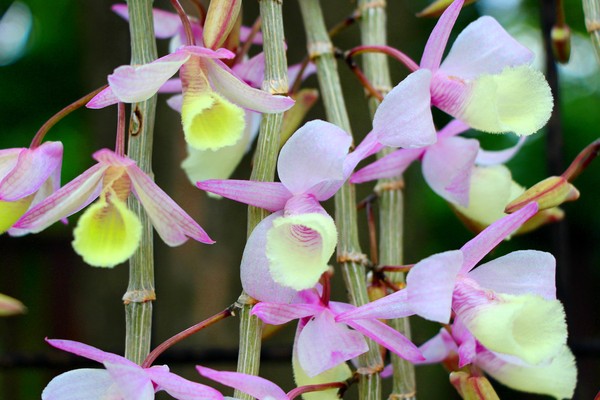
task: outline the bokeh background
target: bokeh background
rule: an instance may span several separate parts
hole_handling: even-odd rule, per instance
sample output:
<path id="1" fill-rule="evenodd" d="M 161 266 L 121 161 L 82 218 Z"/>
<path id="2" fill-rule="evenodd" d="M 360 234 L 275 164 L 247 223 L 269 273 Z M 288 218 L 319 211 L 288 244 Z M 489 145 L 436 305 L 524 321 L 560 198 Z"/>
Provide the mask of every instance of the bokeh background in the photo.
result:
<path id="1" fill-rule="evenodd" d="M 76 214 L 67 226 L 56 224 L 41 234 L 19 238 L 0 236 L 0 291 L 24 301 L 29 311 L 23 316 L 0 319 L 0 399 L 36 399 L 52 376 L 89 363 L 52 349 L 44 343 L 44 337 L 74 339 L 114 353 L 123 354 L 124 316 L 121 298 L 127 286 L 128 269 L 125 264 L 109 270 L 87 267 L 70 246 Z M 115 67 L 130 62 L 128 25 L 109 10 L 113 0 L 20 0 L 19 24 L 0 23 L 0 148 L 27 147 L 38 128 L 59 109 L 102 85 Z M 153 334 L 155 344 L 234 303 L 241 289 L 237 272 L 245 240 L 246 207 L 230 201 L 210 199 L 189 183 L 179 166 L 186 153 L 178 115 L 159 98 L 154 151 L 154 170 L 157 183 L 199 222 L 218 243 L 213 247 L 191 242 L 174 249 L 155 239 L 157 296 Z M 600 286 L 600 160 L 574 182 L 581 192 L 581 200 L 564 206 L 568 218 L 559 226 L 550 226 L 503 244 L 492 256 L 527 248 L 553 252 L 559 261 L 559 291 L 566 308 L 572 346 L 580 372 L 576 399 L 591 399 L 600 389 L 600 323 L 598 293 Z M 600 71 L 584 25 L 580 1 L 565 2 L 567 21 L 574 33 L 571 62 L 559 67 L 560 97 L 556 107 L 561 115 L 563 142 L 559 150 L 565 167 L 585 146 L 600 136 Z M 408 264 L 437 252 L 459 248 L 473 235 L 463 227 L 446 204 L 424 184 L 417 165 L 406 174 L 406 230 L 405 259 Z M 61 121 L 46 138 L 64 142 L 63 184 L 94 164 L 90 154 L 102 147 L 114 148 L 116 108 L 101 110 L 80 110 Z M 175 371 L 197 380 L 192 365 L 199 363 L 233 370 L 237 349 L 237 320 L 232 317 L 172 348 L 161 361 L 168 362 Z M 493 14 L 513 35 L 536 51 L 539 69 L 545 67 L 540 27 L 540 8 L 552 2 L 539 0 L 482 0 L 462 12 L 452 37 L 480 14 Z M 414 18 L 415 13 L 427 5 L 427 0 L 389 0 L 389 43 L 418 60 L 435 21 Z M 517 157 L 508 164 L 516 181 L 527 187 L 550 175 L 544 131 L 532 136 Z M 265 356 L 261 371 L 289 391 L 293 386 L 289 361 L 294 327 L 289 326 L 264 344 Z M 371 129 L 363 90 L 342 62 L 339 67 L 356 138 L 361 137 Z M 417 368 L 419 399 L 457 398 L 441 366 Z M 306 54 L 302 22 L 296 0 L 284 1 L 285 25 L 290 63 L 299 62 Z M 347 0 L 322 1 L 330 27 L 351 14 L 357 4 Z M 337 47 L 345 50 L 359 43 L 359 26 L 351 26 L 334 40 Z M 437 331 L 436 325 L 414 320 L 414 342 L 423 343 Z M 516 141 L 514 137 L 473 134 L 488 148 L 502 148 Z M 542 400 L 543 396 L 514 393 L 496 384 L 502 398 Z M 258 2 L 244 2 L 244 23 L 251 24 L 258 14 Z M 250 159 L 248 155 L 233 176 L 245 180 L 250 174 Z M 391 64 L 395 83 L 402 79 L 406 71 L 392 60 Z M 16 4 L 11 0 L 0 0 L 0 16 Z M 345 299 L 341 279 L 336 279 L 335 297 Z M 309 118 L 325 118 L 320 104 L 311 113 Z M 359 189 L 359 198 L 368 195 L 373 187 L 367 185 Z M 169 9 L 168 0 L 155 0 L 155 7 Z M 166 54 L 168 45 L 165 41 L 159 42 L 159 54 Z M 306 87 L 318 87 L 315 77 L 306 81 Z"/>

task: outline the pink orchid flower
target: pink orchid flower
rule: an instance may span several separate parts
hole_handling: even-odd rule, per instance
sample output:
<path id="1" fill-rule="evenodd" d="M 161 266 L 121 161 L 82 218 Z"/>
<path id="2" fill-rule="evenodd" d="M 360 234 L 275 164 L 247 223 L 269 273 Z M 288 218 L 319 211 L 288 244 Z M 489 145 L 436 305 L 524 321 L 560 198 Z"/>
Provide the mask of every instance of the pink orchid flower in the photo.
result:
<path id="1" fill-rule="evenodd" d="M 419 66 L 407 57 L 405 63 L 413 72 L 386 95 L 378 109 L 373 122 L 373 133 L 379 142 L 387 146 L 408 148 L 426 146 L 437 141 L 430 106 L 433 105 L 476 129 L 492 133 L 514 132 L 519 135 L 529 135 L 540 129 L 549 119 L 553 105 L 551 91 L 542 73 L 531 68 L 533 53 L 510 36 L 493 17 L 484 16 L 471 23 L 460 33 L 443 63 L 441 61 L 450 33 L 465 0 L 457 0 L 445 10 L 429 37 Z"/>
<path id="2" fill-rule="evenodd" d="M 45 142 L 38 147 L 32 148 L 14 148 L 0 150 L 0 233 L 9 232 L 12 236 L 21 234 L 17 229 L 11 228 L 17 221 L 30 207 L 60 188 L 60 179 L 63 149 L 62 142 Z"/>
<path id="3" fill-rule="evenodd" d="M 295 343 L 299 364 L 309 377 L 313 377 L 342 363 L 358 356 L 368 351 L 368 346 L 364 336 L 368 337 L 401 357 L 410 361 L 422 360 L 422 356 L 415 345 L 408 339 L 397 331 L 375 318 L 346 318 L 343 323 L 336 322 L 336 316 L 357 309 L 353 305 L 337 302 L 329 302 L 325 305 L 316 291 L 315 289 L 300 292 L 293 303 L 287 304 L 260 302 L 253 307 L 252 312 L 265 323 L 275 325 L 283 324 L 295 319 L 308 319 L 299 333 Z"/>
<path id="4" fill-rule="evenodd" d="M 60 219 L 71 215 L 85 207 L 100 196 L 99 201 L 86 210 L 79 220 L 74 232 L 75 239 L 73 245 L 77 253 L 81 255 L 87 263 L 94 266 L 111 267 L 128 259 L 139 246 L 141 231 L 141 224 L 136 215 L 127 208 L 126 200 L 131 192 L 138 198 L 163 241 L 170 246 L 182 245 L 189 238 L 208 244 L 214 243 L 201 227 L 164 192 L 128 157 L 120 156 L 108 149 L 102 149 L 93 154 L 98 163 L 31 209 L 14 226 L 31 233 L 37 233 Z"/>
<path id="5" fill-rule="evenodd" d="M 436 254 L 417 263 L 407 275 L 407 285 L 405 289 L 337 317 L 337 321 L 344 321 L 348 318 L 396 318 L 416 314 L 433 321 L 448 323 L 452 312 L 487 349 L 505 354 L 515 355 L 532 364 L 539 363 L 556 355 L 563 347 L 566 342 L 567 333 L 563 307 L 556 297 L 555 280 L 555 259 L 548 253 L 530 250 L 514 252 L 473 269 L 483 257 L 536 213 L 538 208 L 536 203 L 530 203 L 526 207 L 495 222 L 458 250 Z"/>
<path id="6" fill-rule="evenodd" d="M 244 290 L 253 297 L 262 301 L 289 302 L 298 291 L 313 287 L 328 267 L 327 263 L 337 245 L 337 231 L 333 220 L 318 202 L 331 198 L 343 184 L 361 157 L 354 152 L 348 155 L 351 139 L 347 133 L 333 124 L 318 120 L 309 122 L 295 132 L 282 148 L 278 161 L 278 171 L 281 182 L 263 182 L 232 180 L 210 180 L 197 183 L 200 189 L 273 212 L 256 227 L 248 239 L 241 263 L 241 277 Z"/>
<path id="7" fill-rule="evenodd" d="M 42 400 L 75 400 L 88 399 L 92 400 L 111 399 L 127 399 L 150 400 L 155 399 L 155 392 L 164 391 L 176 399 L 183 400 L 221 400 L 225 397 L 216 390 L 204 385 L 186 380 L 170 372 L 167 366 L 153 366 L 149 368 L 144 368 L 121 356 L 105 352 L 82 343 L 67 340 L 45 339 L 49 344 L 59 349 L 102 363 L 106 369 L 80 369 L 69 371 L 58 376 L 51 380 L 42 393 Z"/>
<path id="8" fill-rule="evenodd" d="M 423 176 L 430 187 L 440 196 L 449 202 L 468 207 L 471 175 L 475 165 L 492 165 L 504 163 L 510 160 L 523 144 L 526 138 L 521 138 L 515 146 L 504 150 L 496 151 L 486 151 L 480 148 L 479 142 L 475 139 L 468 139 L 456 136 L 470 129 L 468 125 L 458 120 L 453 120 L 438 132 L 437 141 L 433 144 L 415 149 L 409 148 L 399 149 L 370 164 L 353 174 L 350 180 L 354 183 L 360 183 L 383 178 L 390 178 L 400 175 L 417 159 L 421 159 Z"/>
<path id="9" fill-rule="evenodd" d="M 416 364 L 429 364 L 442 362 L 447 359 L 458 356 L 459 360 L 458 368 L 461 368 L 468 364 L 472 364 L 480 368 L 495 379 L 507 386 L 517 390 L 534 393 L 550 395 L 558 399 L 572 398 L 576 384 L 577 374 L 574 356 L 566 345 L 551 359 L 538 364 L 530 364 L 517 357 L 491 351 L 478 342 L 463 324 L 458 319 L 451 327 L 450 332 L 445 328 L 440 329 L 440 333 L 422 345 L 420 349 L 425 357 L 425 361 L 420 361 Z"/>
<path id="10" fill-rule="evenodd" d="M 198 46 L 183 46 L 174 52 L 150 63 L 139 66 L 120 66 L 108 77 L 109 87 L 100 93 L 87 104 L 91 108 L 101 108 L 119 101 L 129 103 L 144 101 L 157 93 L 170 77 L 180 70 L 183 98 L 181 109 L 183 130 L 187 143 L 197 149 L 216 149 L 234 144 L 242 138 L 244 127 L 244 108 L 263 113 L 283 112 L 294 104 L 294 100 L 286 96 L 272 95 L 264 91 L 253 88 L 238 78 L 232 70 L 219 59 L 233 59 L 235 54 L 225 49 L 212 50 Z"/>

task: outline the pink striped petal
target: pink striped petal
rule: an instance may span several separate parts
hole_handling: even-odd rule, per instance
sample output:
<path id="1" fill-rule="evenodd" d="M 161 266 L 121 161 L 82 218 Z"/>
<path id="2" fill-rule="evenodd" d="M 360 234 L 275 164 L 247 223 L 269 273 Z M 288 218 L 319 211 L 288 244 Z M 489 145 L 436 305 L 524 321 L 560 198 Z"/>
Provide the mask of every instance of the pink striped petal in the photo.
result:
<path id="1" fill-rule="evenodd" d="M 503 150 L 495 151 L 487 151 L 480 148 L 475 161 L 476 165 L 486 166 L 490 166 L 499 164 L 503 164 L 507 162 L 512 159 L 515 154 L 519 151 L 527 139 L 528 138 L 522 135 L 514 146 Z"/>
<path id="2" fill-rule="evenodd" d="M 416 160 L 425 152 L 425 148 L 419 149 L 400 149 L 389 154 L 370 164 L 353 174 L 350 180 L 353 183 L 360 183 L 385 178 L 391 178 L 400 175 Z"/>
<path id="3" fill-rule="evenodd" d="M 105 352 L 94 347 L 75 341 L 55 339 L 45 339 L 47 343 L 56 348 L 101 363 L 109 362 L 113 364 L 120 364 L 130 366 L 134 366 L 140 369 L 142 368 L 125 358 L 116 354 Z"/>
<path id="4" fill-rule="evenodd" d="M 538 209 L 537 203 L 530 203 L 515 213 L 510 214 L 495 222 L 480 233 L 476 237 L 465 244 L 461 249 L 464 256 L 464 262 L 459 273 L 465 274 L 475 267 L 477 263 L 503 240 L 507 238 L 530 218 L 537 213 Z"/>
<path id="5" fill-rule="evenodd" d="M 550 300 L 556 299 L 556 288 L 555 279 L 556 259 L 549 253 L 532 250 L 516 251 L 487 263 L 479 266 L 467 275 L 483 287 L 501 293 L 516 295 L 531 294 L 538 295 Z"/>
<path id="6" fill-rule="evenodd" d="M 408 76 L 386 95 L 375 113 L 373 124 L 373 130 L 382 144 L 393 147 L 416 148 L 427 146 L 436 142 L 436 132 L 433 122 L 431 111 L 431 99 L 430 88 L 432 75 L 430 71 L 422 69 L 414 72 Z"/>
<path id="7" fill-rule="evenodd" d="M 278 95 L 273 95 L 261 90 L 253 88 L 238 78 L 231 69 L 218 59 L 211 60 L 207 59 L 204 63 L 209 81 L 215 90 L 234 103 L 244 108 L 264 113 L 276 113 L 285 111 L 292 107 L 295 101 L 289 97 Z"/>
<path id="8" fill-rule="evenodd" d="M 38 191 L 47 180 L 60 169 L 62 163 L 63 147 L 62 142 L 46 142 L 34 149 L 23 149 L 19 154 L 17 163 L 7 174 L 0 179 L 0 200 L 5 201 L 15 201 Z"/>
<path id="9" fill-rule="evenodd" d="M 428 184 L 439 196 L 452 203 L 456 203 L 464 207 L 468 207 L 469 201 L 470 179 L 479 147 L 479 142 L 474 139 L 467 139 L 460 137 L 450 137 L 439 140 L 436 144 L 429 147 L 425 153 L 422 162 L 422 169 L 424 178 Z"/>
<path id="10" fill-rule="evenodd" d="M 238 180 L 207 180 L 197 183 L 198 188 L 233 200 L 265 209 L 272 212 L 283 210 L 287 201 L 293 196 L 280 182 L 265 182 Z"/>
<path id="11" fill-rule="evenodd" d="M 400 357 L 411 362 L 417 362 L 425 359 L 417 347 L 407 338 L 394 329 L 382 322 L 377 320 L 369 320 L 362 319 L 349 321 L 345 323 L 394 353 Z"/>
<path id="12" fill-rule="evenodd" d="M 258 300 L 276 303 L 290 303 L 297 293 L 297 291 L 289 287 L 285 287 L 275 282 L 272 277 L 269 268 L 269 261 L 266 254 L 267 234 L 268 230 L 272 227 L 274 219 L 282 216 L 284 212 L 276 212 L 261 221 L 254 229 L 247 241 L 241 261 L 241 279 L 243 288 L 249 295 Z"/>
<path id="13" fill-rule="evenodd" d="M 224 385 L 234 388 L 250 395 L 260 400 L 289 400 L 287 394 L 277 385 L 261 377 L 244 374 L 236 372 L 218 371 L 206 367 L 196 366 L 196 368 L 201 375 Z"/>
<path id="14" fill-rule="evenodd" d="M 114 94 L 120 101 L 128 103 L 133 103 L 146 100 L 153 96 L 167 81 L 170 77 L 174 75 L 185 62 L 190 58 L 190 54 L 186 51 L 181 50 L 160 58 L 150 63 L 138 66 L 125 65 L 117 68 L 112 74 L 108 76 L 108 82 Z"/>
<path id="15" fill-rule="evenodd" d="M 157 390 L 163 390 L 176 399 L 181 400 L 222 400 L 223 396 L 220 392 L 210 387 L 184 379 L 164 368 L 150 367 L 152 368 L 145 369 L 145 371 L 152 381 L 158 385 Z"/>
<path id="16" fill-rule="evenodd" d="M 69 216 L 77 212 L 92 202 L 100 194 L 102 177 L 109 166 L 104 164 L 96 164 L 90 168 L 56 192 L 29 210 L 13 227 L 28 231 L 32 233 L 37 233 L 59 220 Z"/>
<path id="17" fill-rule="evenodd" d="M 324 200 L 332 196 L 343 183 L 345 179 L 344 172 L 344 164 L 352 139 L 345 131 L 333 124 L 318 119 L 307 123 L 297 130 L 288 140 L 281 150 L 278 161 L 278 173 L 281 181 L 292 194 L 312 194 L 319 200 Z M 328 183 L 333 183 L 334 188 Z"/>
<path id="18" fill-rule="evenodd" d="M 108 371 L 101 369 L 76 369 L 59 375 L 52 379 L 44 389 L 41 395 L 42 400 L 70 400 L 93 399 L 114 399 L 121 395 L 113 385 L 113 381 Z"/>
<path id="19" fill-rule="evenodd" d="M 197 223 L 162 190 L 154 182 L 151 178 L 135 165 L 127 166 L 127 172 L 132 181 L 134 193 L 146 211 L 153 225 L 165 243 L 170 246 L 177 246 L 182 244 L 190 238 L 206 244 L 210 244 L 214 243 L 201 226 Z"/>
<path id="20" fill-rule="evenodd" d="M 431 34 L 430 35 L 424 50 L 420 64 L 420 68 L 425 68 L 435 72 L 438 69 L 452 29 L 463 5 L 464 0 L 455 0 L 444 12 L 439 19 Z"/>
<path id="21" fill-rule="evenodd" d="M 154 388 L 152 382 L 143 368 L 138 365 L 133 363 L 130 364 L 116 363 L 106 361 L 104 364 L 118 390 L 123 397 L 123 399 L 148 400 L 154 400 Z"/>
<path id="22" fill-rule="evenodd" d="M 440 68 L 446 75 L 459 77 L 463 79 L 473 79 L 483 74 L 498 74 L 507 66 L 515 66 L 531 63 L 534 56 L 533 52 L 522 45 L 506 32 L 502 26 L 493 18 L 488 16 L 483 16 L 470 24 L 459 34 L 450 51 Z"/>
<path id="23" fill-rule="evenodd" d="M 110 86 L 100 92 L 89 101 L 86 105 L 87 108 L 94 109 L 98 109 L 106 107 L 114 104 L 118 104 L 119 100 L 115 94 Z"/>
<path id="24" fill-rule="evenodd" d="M 426 319 L 443 323 L 448 323 L 450 319 L 452 298 L 457 275 L 463 261 L 463 254 L 458 250 L 436 254 L 425 259 L 416 264 L 410 271 L 407 276 L 407 284 L 406 288 L 408 301 L 412 310 L 417 314 Z"/>
<path id="25" fill-rule="evenodd" d="M 267 324 L 276 325 L 281 325 L 293 320 L 315 315 L 324 309 L 323 305 L 313 304 L 284 304 L 276 303 L 260 302 L 253 307 L 251 314 L 255 315 Z"/>
<path id="26" fill-rule="evenodd" d="M 308 322 L 299 335 L 296 344 L 299 362 L 302 368 L 309 377 L 313 377 L 344 362 L 368 351 L 368 346 L 362 334 L 353 330 L 348 329 L 344 324 L 336 323 L 333 314 L 327 310 L 324 311 Z"/>

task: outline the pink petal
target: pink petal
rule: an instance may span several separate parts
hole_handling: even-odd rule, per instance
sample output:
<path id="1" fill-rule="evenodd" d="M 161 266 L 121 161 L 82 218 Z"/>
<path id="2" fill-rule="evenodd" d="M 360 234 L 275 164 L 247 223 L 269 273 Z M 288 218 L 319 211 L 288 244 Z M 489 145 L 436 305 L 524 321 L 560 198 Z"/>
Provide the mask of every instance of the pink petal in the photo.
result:
<path id="1" fill-rule="evenodd" d="M 261 221 L 254 229 L 247 241 L 241 261 L 241 279 L 243 288 L 249 295 L 258 300 L 276 303 L 289 303 L 295 296 L 297 291 L 288 287 L 284 287 L 274 281 L 269 270 L 269 261 L 266 254 L 267 231 L 271 228 L 274 219 L 283 215 L 283 212 L 276 212 Z"/>
<path id="2" fill-rule="evenodd" d="M 132 181 L 134 192 L 136 196 L 146 211 L 153 225 L 165 243 L 171 246 L 177 246 L 184 243 L 189 238 L 208 244 L 214 243 L 201 226 L 197 223 L 180 207 L 141 170 L 136 165 L 132 165 L 127 168 L 127 172 Z"/>
<path id="3" fill-rule="evenodd" d="M 439 333 L 419 347 L 420 350 L 425 358 L 425 361 L 417 363 L 420 365 L 425 364 L 439 363 L 443 361 L 458 350 L 455 341 L 445 328 L 441 328 Z"/>
<path id="4" fill-rule="evenodd" d="M 13 169 L 14 169 L 17 164 L 20 153 L 28 149 L 26 148 L 11 148 L 7 149 L 0 149 L 0 179 L 4 179 L 3 177 L 7 174 Z"/>
<path id="5" fill-rule="evenodd" d="M 479 266 L 470 272 L 468 276 L 476 281 L 483 287 L 501 293 L 516 295 L 531 294 L 538 295 L 550 300 L 556 299 L 555 273 L 556 261 L 550 253 L 532 250 L 516 251 L 487 263 Z"/>
<path id="6" fill-rule="evenodd" d="M 105 352 L 94 347 L 75 341 L 55 339 L 45 339 L 47 343 L 54 347 L 67 352 L 96 361 L 100 363 L 109 362 L 113 364 L 119 364 L 133 366 L 142 369 L 134 363 L 123 357 L 112 353 Z"/>
<path id="7" fill-rule="evenodd" d="M 416 264 L 407 275 L 407 284 L 406 288 L 408 301 L 412 310 L 417 314 L 426 319 L 443 323 L 448 323 L 450 318 L 451 311 L 452 297 L 458 271 L 462 265 L 463 257 L 461 251 L 456 250 L 442 253 L 436 254 L 425 259 Z"/>
<path id="8" fill-rule="evenodd" d="M 345 179 L 343 167 L 352 139 L 345 131 L 333 124 L 318 119 L 307 123 L 297 130 L 288 140 L 281 150 L 278 161 L 278 173 L 281 181 L 292 194 L 312 194 L 319 200 L 324 200 L 332 196 L 343 183 Z"/>
<path id="9" fill-rule="evenodd" d="M 483 16 L 470 24 L 459 34 L 450 51 L 440 68 L 446 75 L 459 77 L 465 79 L 473 79 L 483 74 L 493 74 L 500 73 L 506 66 L 516 66 L 530 63 L 533 59 L 534 53 L 512 38 L 494 18 L 487 16 Z"/>
<path id="10" fill-rule="evenodd" d="M 438 133 L 438 140 L 445 138 L 452 137 L 465 132 L 470 129 L 469 125 L 468 125 L 461 121 L 457 119 L 453 119 L 441 129 Z"/>
<path id="11" fill-rule="evenodd" d="M 174 79 L 170 79 L 161 86 L 158 92 L 159 93 L 181 93 L 182 91 L 182 84 L 181 79 L 177 78 L 172 78 Z"/>
<path id="12" fill-rule="evenodd" d="M 221 48 L 214 50 L 200 46 L 185 46 L 180 50 L 186 52 L 191 55 L 193 55 L 204 58 L 213 59 L 234 59 L 236 54 L 225 48 Z"/>
<path id="13" fill-rule="evenodd" d="M 416 148 L 427 146 L 436 142 L 436 131 L 434 126 L 430 108 L 431 104 L 430 86 L 431 82 L 431 72 L 427 70 L 417 70 L 409 75 L 385 96 L 375 114 L 373 124 L 373 130 L 382 144 L 393 147 Z"/>
<path id="14" fill-rule="evenodd" d="M 115 94 L 110 86 L 103 90 L 91 99 L 86 105 L 87 108 L 94 109 L 98 109 L 106 107 L 114 104 L 118 104 L 119 100 Z"/>
<path id="15" fill-rule="evenodd" d="M 237 64 L 233 67 L 233 70 L 238 77 L 251 86 L 257 88 L 261 88 L 264 77 L 265 63 L 264 53 L 262 52 L 254 56 L 248 60 L 241 63 Z"/>
<path id="16" fill-rule="evenodd" d="M 17 163 L 10 172 L 0 179 L 0 200 L 7 201 L 15 201 L 38 191 L 47 180 L 60 169 L 62 163 L 63 147 L 62 142 L 46 142 L 34 149 L 25 149 L 19 154 Z"/>
<path id="17" fill-rule="evenodd" d="M 430 187 L 441 197 L 452 203 L 456 203 L 464 207 L 468 207 L 469 201 L 470 179 L 476 156 L 479 149 L 479 142 L 474 139 L 467 139 L 460 137 L 450 137 L 439 140 L 436 144 L 429 147 L 424 156 L 422 161 L 423 165 L 422 169 L 424 178 Z"/>
<path id="18" fill-rule="evenodd" d="M 190 58 L 190 54 L 186 51 L 179 51 L 160 58 L 148 64 L 137 66 L 126 65 L 118 67 L 112 74 L 108 76 L 108 81 L 114 94 L 120 101 L 128 103 L 133 103 L 146 100 L 156 94 L 162 85 L 164 85 L 170 77 L 174 75 L 185 62 Z"/>
<path id="19" fill-rule="evenodd" d="M 207 71 L 207 75 L 210 82 L 214 89 L 234 103 L 244 108 L 264 113 L 276 113 L 285 111 L 293 106 L 295 101 L 289 97 L 278 95 L 272 95 L 264 91 L 253 88 L 241 80 L 223 63 L 219 59 L 207 60 L 203 63 Z"/>
<path id="20" fill-rule="evenodd" d="M 276 303 L 260 302 L 253 307 L 251 314 L 255 315 L 267 324 L 276 325 L 281 325 L 293 320 L 315 315 L 323 310 L 323 306 L 315 304 L 284 304 Z"/>
<path id="21" fill-rule="evenodd" d="M 379 143 L 379 139 L 375 131 L 371 131 L 352 152 L 349 153 L 344 163 L 344 176 L 349 176 L 356 167 L 361 161 L 378 152 L 385 147 L 383 144 Z"/>
<path id="22" fill-rule="evenodd" d="M 336 323 L 333 314 L 326 310 L 321 313 L 310 320 L 299 334 L 296 346 L 299 362 L 301 366 L 309 377 L 313 377 L 344 362 L 368 351 L 368 346 L 363 336 L 358 332 L 349 329 L 343 324 Z"/>
<path id="23" fill-rule="evenodd" d="M 152 367 L 145 370 L 146 373 L 154 383 L 158 385 L 158 390 L 163 390 L 176 399 L 181 400 L 219 400 L 223 399 L 223 395 L 219 392 L 211 387 L 190 381 L 170 372 L 163 368 Z"/>
<path id="24" fill-rule="evenodd" d="M 103 362 L 112 379 L 124 399 L 147 400 L 154 400 L 154 388 L 150 379 L 143 368 L 134 363 L 128 364 L 107 362 Z"/>
<path id="25" fill-rule="evenodd" d="M 357 319 L 370 319 L 374 318 L 381 319 L 386 319 L 399 318 L 409 316 L 415 313 L 412 309 L 408 301 L 408 292 L 405 290 L 401 290 L 397 292 L 386 296 L 382 298 L 342 313 L 336 317 L 336 321 L 341 322 L 346 322 Z"/>
<path id="26" fill-rule="evenodd" d="M 495 151 L 487 151 L 480 148 L 475 161 L 476 165 L 488 166 L 506 163 L 519 151 L 525 142 L 527 138 L 526 136 L 521 136 L 516 144 L 512 147 L 503 150 Z"/>
<path id="27" fill-rule="evenodd" d="M 240 40 L 241 42 L 245 42 L 247 41 L 252 30 L 252 28 L 244 26 L 240 26 Z M 255 44 L 259 45 L 263 44 L 263 39 L 262 34 L 263 33 L 259 32 L 254 35 L 252 43 Z"/>
<path id="28" fill-rule="evenodd" d="M 416 160 L 425 152 L 425 148 L 419 149 L 400 149 L 389 154 L 383 157 L 361 169 L 352 175 L 351 180 L 352 183 L 360 183 L 385 178 L 391 178 L 400 175 Z"/>
<path id="29" fill-rule="evenodd" d="M 158 9 L 153 9 L 152 11 L 154 22 L 154 32 L 156 37 L 160 39 L 166 39 L 175 36 L 178 32 L 181 25 L 181 20 L 177 14 Z M 129 16 L 127 6 L 126 4 L 116 4 L 111 7 L 111 10 L 126 20 L 129 21 Z"/>
<path id="30" fill-rule="evenodd" d="M 420 63 L 420 67 L 435 71 L 439 68 L 442 57 L 451 31 L 459 14 L 465 0 L 455 0 L 444 12 L 441 16 L 429 37 Z"/>
<path id="31" fill-rule="evenodd" d="M 56 192 L 29 210 L 13 227 L 35 233 L 44 229 L 60 219 L 67 217 L 77 212 L 92 202 L 100 193 L 102 177 L 109 166 L 102 164 L 96 164 L 90 168 Z"/>
<path id="32" fill-rule="evenodd" d="M 57 376 L 50 381 L 43 391 L 41 395 L 42 400 L 70 400 L 93 399 L 116 398 L 109 395 L 117 396 L 121 394 L 115 392 L 114 387 L 112 387 L 113 381 L 108 371 L 101 369 L 76 369 Z"/>
<path id="33" fill-rule="evenodd" d="M 464 256 L 464 263 L 459 272 L 464 274 L 470 271 L 480 260 L 503 240 L 509 236 L 530 218 L 537 213 L 538 209 L 537 203 L 530 203 L 515 213 L 510 214 L 495 222 L 480 233 L 476 237 L 465 244 L 461 249 Z"/>
<path id="34" fill-rule="evenodd" d="M 179 95 L 175 95 L 166 100 L 169 107 L 178 112 L 181 113 L 182 108 L 183 104 L 183 96 L 184 95 L 180 94 Z"/>
<path id="35" fill-rule="evenodd" d="M 279 386 L 261 377 L 234 372 L 222 371 L 217 371 L 206 367 L 196 366 L 196 368 L 201 375 L 224 385 L 234 388 L 250 395 L 260 400 L 289 400 L 288 396 Z"/>
<path id="36" fill-rule="evenodd" d="M 417 362 L 425 359 L 417 347 L 408 339 L 397 331 L 381 321 L 361 319 L 346 322 L 349 326 L 362 333 L 384 347 L 398 355 L 398 356 L 411 362 Z"/>
<path id="37" fill-rule="evenodd" d="M 265 209 L 272 212 L 283 210 L 285 204 L 292 196 L 290 192 L 279 182 L 265 182 L 238 180 L 208 180 L 197 183 L 198 188 L 233 200 Z"/>

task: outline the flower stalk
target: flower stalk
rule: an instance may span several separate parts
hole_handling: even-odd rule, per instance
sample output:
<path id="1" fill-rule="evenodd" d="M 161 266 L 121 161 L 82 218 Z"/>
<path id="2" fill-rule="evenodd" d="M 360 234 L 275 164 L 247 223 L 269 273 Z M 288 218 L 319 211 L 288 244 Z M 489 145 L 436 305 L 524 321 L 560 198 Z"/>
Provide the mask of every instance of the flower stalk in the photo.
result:
<path id="1" fill-rule="evenodd" d="M 594 47 L 598 62 L 600 63 L 600 3 L 596 0 L 582 0 L 585 19 L 586 28 L 591 37 L 592 42 Z"/>
<path id="2" fill-rule="evenodd" d="M 152 226 L 145 212 L 138 201 L 133 195 L 128 198 L 128 206 L 138 217 L 142 225 L 141 244 L 130 260 L 129 284 L 123 299 L 125 305 L 126 323 L 126 334 L 125 357 L 139 364 L 143 362 L 150 350 L 152 315 L 152 302 L 155 298 L 154 282 L 153 235 Z M 142 171 L 152 177 L 152 149 L 156 102 L 156 95 L 145 101 L 132 104 L 129 128 L 128 151 L 128 157 L 135 161 Z M 128 0 L 128 12 L 130 20 L 131 48 L 131 65 L 150 63 L 157 58 L 157 51 L 155 42 L 151 0 Z"/>
<path id="3" fill-rule="evenodd" d="M 363 57 L 363 64 L 366 78 L 375 86 L 379 93 L 385 94 L 391 90 L 391 81 L 389 67 L 384 54 L 390 55 L 412 70 L 417 66 L 412 60 L 402 53 L 387 46 L 386 27 L 387 16 L 384 2 L 369 0 L 359 0 L 359 6 L 361 10 L 361 17 L 360 22 L 362 45 L 352 50 L 348 55 L 366 53 Z M 402 187 L 402 176 L 389 179 L 381 179 L 376 186 L 379 196 L 380 214 L 379 265 L 403 265 L 403 223 L 404 203 Z M 416 384 L 414 366 L 409 362 L 399 357 L 395 354 L 391 354 L 391 358 L 394 369 L 392 393 L 389 398 L 416 399 Z M 411 335 L 409 318 L 407 317 L 389 321 L 391 326 L 410 339 Z M 392 284 L 400 284 L 404 282 L 405 273 L 401 272 L 387 274 Z M 380 102 L 379 98 L 371 97 L 368 102 L 372 118 Z M 383 150 L 377 157 L 385 156 L 389 151 Z"/>
<path id="4" fill-rule="evenodd" d="M 265 74 L 262 89 L 271 94 L 278 94 L 287 95 L 288 90 L 287 73 L 287 60 L 285 50 L 282 10 L 282 2 L 277 0 L 260 0 L 260 14 L 262 22 L 263 44 L 263 49 L 265 56 Z M 258 375 L 260 360 L 262 322 L 250 313 L 255 300 L 243 292 L 238 300 L 240 319 L 240 343 L 237 371 L 245 374 Z M 263 114 L 258 138 L 256 151 L 254 157 L 254 167 L 250 179 L 257 181 L 273 181 L 274 179 L 280 140 L 279 136 L 283 120 L 283 113 Z M 270 213 L 263 209 L 251 206 L 248 210 L 248 221 L 247 232 L 249 236 L 258 223 Z M 251 396 L 236 389 L 234 396 L 242 400 L 252 400 Z"/>
<path id="5" fill-rule="evenodd" d="M 332 122 L 351 134 L 351 128 L 344 100 L 332 46 L 325 24 L 319 0 L 303 0 L 300 5 L 307 38 L 307 46 L 309 55 L 316 63 L 320 88 L 328 121 Z M 338 250 L 337 255 L 349 294 L 351 303 L 358 306 L 369 302 L 366 286 L 365 275 L 366 256 L 362 253 L 358 239 L 355 193 L 353 184 L 345 183 L 335 197 L 335 218 L 339 233 Z M 382 365 L 382 361 L 378 346 L 371 342 L 369 346 L 369 352 L 359 358 L 359 363 L 363 370 L 369 372 L 360 376 L 359 387 L 359 399 L 379 399 L 381 395 L 381 381 L 378 372 Z"/>

